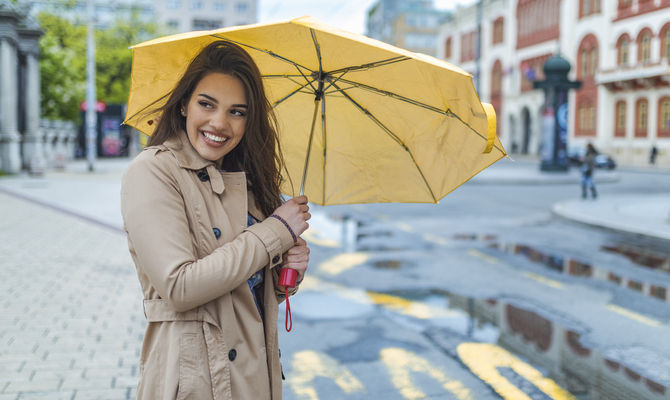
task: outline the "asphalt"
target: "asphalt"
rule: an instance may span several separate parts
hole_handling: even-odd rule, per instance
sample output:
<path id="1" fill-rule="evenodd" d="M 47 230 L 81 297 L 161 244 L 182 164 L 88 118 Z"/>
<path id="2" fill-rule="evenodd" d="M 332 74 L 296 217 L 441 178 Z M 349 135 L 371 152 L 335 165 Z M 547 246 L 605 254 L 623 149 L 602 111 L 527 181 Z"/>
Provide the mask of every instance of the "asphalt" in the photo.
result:
<path id="1" fill-rule="evenodd" d="M 89 172 L 87 163 L 83 160 L 72 161 L 62 170 L 47 171 L 44 176 L 30 176 L 24 173 L 0 178 L 0 191 L 78 216 L 114 230 L 122 230 L 119 199 L 120 179 L 129 162 L 127 158 L 115 159 L 98 159 L 93 172 Z M 670 192 L 661 194 L 615 195 L 602 196 L 596 200 L 575 199 L 555 203 L 551 211 L 559 217 L 593 226 L 666 240 L 670 240 Z M 537 161 L 531 158 L 518 158 L 508 157 L 496 163 L 471 179 L 466 185 L 529 185 L 578 184 L 580 180 L 579 172 L 575 169 L 565 172 L 544 172 L 539 170 Z M 596 183 L 615 183 L 621 178 L 617 170 L 612 171 L 598 170 L 594 176 Z M 653 170 L 667 178 L 669 170 Z"/>

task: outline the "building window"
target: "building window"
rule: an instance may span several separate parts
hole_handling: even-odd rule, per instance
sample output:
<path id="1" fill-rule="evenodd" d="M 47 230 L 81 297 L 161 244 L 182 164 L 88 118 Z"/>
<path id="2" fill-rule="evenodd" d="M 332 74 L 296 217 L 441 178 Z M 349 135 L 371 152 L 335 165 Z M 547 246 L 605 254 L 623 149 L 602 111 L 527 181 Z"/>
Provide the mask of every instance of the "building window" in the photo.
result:
<path id="1" fill-rule="evenodd" d="M 451 37 L 450 37 L 446 39 L 445 46 L 445 57 L 446 59 L 450 59 L 451 57 L 451 53 L 452 41 Z"/>
<path id="2" fill-rule="evenodd" d="M 211 30 L 221 28 L 223 25 L 223 21 L 219 20 L 194 19 L 192 22 L 192 29 L 197 30 Z"/>
<path id="3" fill-rule="evenodd" d="M 582 49 L 580 53 L 580 69 L 581 73 L 580 76 L 583 77 L 588 75 L 588 54 L 587 50 Z"/>
<path id="4" fill-rule="evenodd" d="M 626 121 L 626 101 L 621 100 L 616 103 L 615 119 L 616 117 L 615 128 L 615 132 L 614 137 L 625 137 Z"/>
<path id="5" fill-rule="evenodd" d="M 235 5 L 235 9 L 238 14 L 243 14 L 248 12 L 248 4 L 246 3 L 238 3 Z"/>
<path id="6" fill-rule="evenodd" d="M 495 46 L 495 44 L 503 43 L 504 33 L 504 21 L 502 17 L 500 17 L 494 21 L 493 26 L 493 35 L 492 42 Z"/>
<path id="7" fill-rule="evenodd" d="M 225 11 L 226 9 L 226 3 L 222 1 L 215 1 L 213 7 L 215 11 Z"/>
<path id="8" fill-rule="evenodd" d="M 598 13 L 600 12 L 600 0 L 581 0 L 580 15 L 580 17 L 583 17 Z"/>
<path id="9" fill-rule="evenodd" d="M 180 0 L 168 0 L 166 4 L 166 8 L 169 9 L 178 9 L 181 7 Z"/>
<path id="10" fill-rule="evenodd" d="M 662 56 L 669 60 L 670 60 L 670 27 L 668 27 L 665 32 L 664 36 L 662 38 Z"/>
<path id="11" fill-rule="evenodd" d="M 595 108 L 591 102 L 585 102 L 580 105 L 579 111 L 579 121 L 578 126 L 581 133 L 589 133 L 595 130 L 595 121 L 596 115 Z"/>
<path id="12" fill-rule="evenodd" d="M 168 22 L 167 20 L 167 25 L 170 30 L 174 31 L 178 30 L 179 26 L 179 22 L 176 20 L 169 20 Z"/>
<path id="13" fill-rule="evenodd" d="M 629 48 L 630 44 L 629 42 L 629 38 L 625 36 L 623 36 L 620 40 L 619 47 L 618 51 L 619 49 L 618 65 L 623 66 L 624 66 L 628 64 L 629 54 Z"/>
<path id="14" fill-rule="evenodd" d="M 200 10 L 203 8 L 203 4 L 201 0 L 191 0 L 190 7 L 191 10 Z"/>
<path id="15" fill-rule="evenodd" d="M 649 63 L 651 56 L 651 35 L 646 32 L 641 35 L 641 38 L 639 42 L 639 46 L 638 61 L 642 63 Z"/>
<path id="16" fill-rule="evenodd" d="M 635 137 L 647 137 L 647 129 L 648 107 L 648 103 L 646 99 L 638 99 L 636 106 L 636 122 Z"/>
<path id="17" fill-rule="evenodd" d="M 659 113 L 658 130 L 659 136 L 663 136 L 665 137 L 670 136 L 670 97 L 663 97 L 659 102 Z"/>

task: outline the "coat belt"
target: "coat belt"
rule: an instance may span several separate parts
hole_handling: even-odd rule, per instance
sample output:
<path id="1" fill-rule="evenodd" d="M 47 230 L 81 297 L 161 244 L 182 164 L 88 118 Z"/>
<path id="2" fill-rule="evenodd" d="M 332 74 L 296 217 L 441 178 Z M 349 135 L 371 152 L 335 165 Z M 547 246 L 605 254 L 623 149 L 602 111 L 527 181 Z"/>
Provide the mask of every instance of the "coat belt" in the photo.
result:
<path id="1" fill-rule="evenodd" d="M 202 322 L 202 328 L 206 346 L 213 396 L 214 400 L 232 399 L 230 383 L 230 365 L 226 357 L 227 353 L 222 332 L 218 325 L 211 315 L 200 307 L 195 309 L 183 312 L 175 312 L 164 299 L 152 299 L 150 300 L 144 300 L 144 311 L 148 322 L 187 321 L 191 321 Z"/>

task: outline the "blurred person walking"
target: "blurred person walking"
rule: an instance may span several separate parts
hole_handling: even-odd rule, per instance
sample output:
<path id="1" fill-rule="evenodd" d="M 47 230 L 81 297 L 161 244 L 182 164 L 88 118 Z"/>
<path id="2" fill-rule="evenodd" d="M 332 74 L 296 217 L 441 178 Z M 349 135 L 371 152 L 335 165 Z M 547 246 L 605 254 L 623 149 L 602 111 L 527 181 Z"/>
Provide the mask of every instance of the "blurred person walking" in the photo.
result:
<path id="1" fill-rule="evenodd" d="M 593 179 L 593 177 L 595 166 L 595 158 L 598 153 L 592 143 L 588 143 L 584 157 L 581 167 L 581 178 L 582 198 L 585 199 L 588 197 L 587 191 L 590 190 L 593 199 L 597 199 L 597 193 Z"/>
<path id="2" fill-rule="evenodd" d="M 123 219 L 129 246 L 144 296 L 144 311 L 148 322 L 140 360 L 140 375 L 137 398 L 149 400 L 196 399 L 282 399 L 282 375 L 277 333 L 278 303 L 294 292 L 279 285 L 279 266 L 296 269 L 298 284 L 302 280 L 309 260 L 309 249 L 299 236 L 307 229 L 310 216 L 306 196 L 299 196 L 282 203 L 279 190 L 282 164 L 274 121 L 257 65 L 241 47 L 226 41 L 215 41 L 204 48 L 192 61 L 160 109 L 160 117 L 146 149 L 135 158 L 124 175 L 121 194 Z"/>

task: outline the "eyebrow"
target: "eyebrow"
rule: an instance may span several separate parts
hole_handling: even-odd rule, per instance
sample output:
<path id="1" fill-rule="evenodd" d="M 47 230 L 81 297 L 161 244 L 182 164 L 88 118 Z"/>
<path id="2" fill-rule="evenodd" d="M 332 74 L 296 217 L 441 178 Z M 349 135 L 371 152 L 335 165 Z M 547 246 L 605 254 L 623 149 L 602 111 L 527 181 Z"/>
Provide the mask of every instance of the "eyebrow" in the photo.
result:
<path id="1" fill-rule="evenodd" d="M 203 93 L 201 93 L 197 95 L 204 97 L 217 104 L 219 103 L 217 99 L 213 97 Z M 248 105 L 244 104 L 233 104 L 232 107 L 247 108 L 248 108 Z"/>

